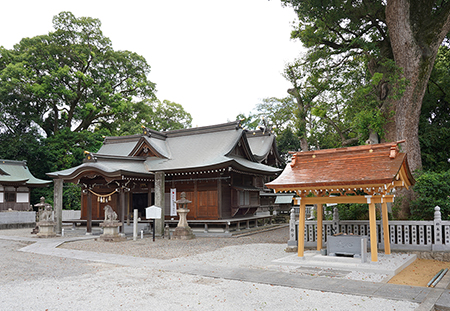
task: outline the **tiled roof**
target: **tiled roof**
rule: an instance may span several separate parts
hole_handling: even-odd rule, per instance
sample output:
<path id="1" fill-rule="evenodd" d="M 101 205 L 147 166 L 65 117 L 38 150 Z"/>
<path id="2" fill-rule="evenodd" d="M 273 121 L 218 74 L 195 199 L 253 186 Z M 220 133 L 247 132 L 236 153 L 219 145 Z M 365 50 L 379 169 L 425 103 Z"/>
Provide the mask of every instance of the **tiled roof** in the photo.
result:
<path id="1" fill-rule="evenodd" d="M 295 191 L 300 190 L 339 189 L 353 191 L 358 188 L 365 190 L 369 187 L 375 192 L 384 193 L 394 186 L 409 186 L 415 183 L 409 170 L 405 153 L 399 152 L 398 142 L 390 143 L 331 149 L 292 153 L 292 163 L 288 164 L 280 176 L 266 186 L 278 191 L 285 190 Z"/>
<path id="2" fill-rule="evenodd" d="M 87 162 L 78 167 L 58 172 L 47 173 L 52 177 L 62 176 L 67 177 L 76 175 L 78 171 L 90 169 L 101 170 L 108 173 L 115 174 L 120 170 L 124 171 L 126 162 L 132 162 L 126 169 L 129 173 L 133 171 L 139 174 L 145 174 L 158 171 L 169 172 L 176 172 L 188 170 L 201 170 L 205 169 L 232 166 L 240 170 L 272 175 L 280 172 L 280 169 L 259 163 L 255 158 L 255 153 L 248 142 L 245 131 L 240 127 L 238 121 L 218 125 L 165 132 L 146 131 L 145 134 L 119 137 L 107 137 L 97 154 L 92 155 L 98 162 Z M 264 142 L 257 146 L 253 145 L 257 149 L 258 157 L 269 151 L 265 150 L 273 144 L 273 136 L 268 139 L 264 136 L 260 136 Z M 244 150 L 243 154 L 235 153 L 236 148 Z M 146 148 L 146 153 L 142 153 L 143 148 Z"/>
<path id="3" fill-rule="evenodd" d="M 36 178 L 32 175 L 27 166 L 25 161 L 0 160 L 0 183 L 9 184 L 7 183 L 21 184 L 34 187 L 45 186 L 53 182 Z"/>

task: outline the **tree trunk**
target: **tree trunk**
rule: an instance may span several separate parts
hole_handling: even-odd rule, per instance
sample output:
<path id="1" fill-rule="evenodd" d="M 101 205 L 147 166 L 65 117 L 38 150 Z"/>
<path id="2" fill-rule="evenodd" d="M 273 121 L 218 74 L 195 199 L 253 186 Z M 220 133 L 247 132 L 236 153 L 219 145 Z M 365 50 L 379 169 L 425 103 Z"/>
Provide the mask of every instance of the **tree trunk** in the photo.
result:
<path id="1" fill-rule="evenodd" d="M 428 81 L 432 70 L 439 46 L 450 29 L 449 5 L 442 6 L 440 14 L 433 13 L 433 7 L 434 1 L 427 2 L 411 0 L 388 0 L 386 8 L 386 21 L 388 26 L 391 45 L 396 65 L 403 69 L 403 75 L 409 82 L 402 97 L 394 102 L 395 138 L 390 132 L 390 139 L 405 140 L 404 150 L 407 154 L 409 166 L 412 172 L 421 169 L 422 165 L 418 129 L 423 97 L 425 93 Z M 409 203 L 414 197 L 414 191 L 404 189 L 398 193 L 401 198 L 400 210 L 397 216 L 402 219 L 409 217 Z"/>
<path id="2" fill-rule="evenodd" d="M 396 65 L 403 69 L 403 75 L 409 81 L 403 96 L 394 103 L 396 140 L 406 139 L 405 150 L 408 156 L 408 163 L 412 171 L 420 169 L 422 165 L 418 132 L 418 127 L 422 101 L 439 47 L 450 28 L 449 12 L 441 12 L 444 14 L 433 16 L 431 7 L 428 11 L 428 5 L 412 0 L 388 0 L 386 8 L 386 21 L 388 26 L 390 39 Z"/>
<path id="3" fill-rule="evenodd" d="M 301 137 L 300 140 L 300 145 L 301 151 L 303 151 L 304 152 L 309 150 L 309 146 L 306 138 L 305 137 Z"/>

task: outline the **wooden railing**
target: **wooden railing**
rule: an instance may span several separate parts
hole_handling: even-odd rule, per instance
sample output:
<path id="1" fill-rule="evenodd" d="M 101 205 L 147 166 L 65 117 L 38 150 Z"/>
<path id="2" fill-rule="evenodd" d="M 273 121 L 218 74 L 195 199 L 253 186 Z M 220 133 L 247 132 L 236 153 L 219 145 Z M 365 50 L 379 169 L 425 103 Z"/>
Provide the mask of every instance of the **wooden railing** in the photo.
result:
<path id="1" fill-rule="evenodd" d="M 389 236 L 391 249 L 396 250 L 413 250 L 436 251 L 446 251 L 450 250 L 450 221 L 441 221 L 441 214 L 439 206 L 435 206 L 435 211 L 434 220 L 430 221 L 389 221 Z M 324 246 L 327 241 L 327 236 L 339 233 L 362 235 L 367 235 L 370 242 L 370 228 L 368 220 L 339 220 L 338 211 L 336 207 L 333 213 L 333 220 L 323 221 L 322 240 Z M 305 223 L 305 247 L 316 247 L 317 243 L 317 221 L 307 220 Z M 290 235 L 288 243 L 288 247 L 296 247 L 298 235 L 298 221 L 293 208 L 290 221 Z M 382 249 L 384 248 L 382 225 L 381 221 L 377 220 L 377 237 L 378 247 Z"/>

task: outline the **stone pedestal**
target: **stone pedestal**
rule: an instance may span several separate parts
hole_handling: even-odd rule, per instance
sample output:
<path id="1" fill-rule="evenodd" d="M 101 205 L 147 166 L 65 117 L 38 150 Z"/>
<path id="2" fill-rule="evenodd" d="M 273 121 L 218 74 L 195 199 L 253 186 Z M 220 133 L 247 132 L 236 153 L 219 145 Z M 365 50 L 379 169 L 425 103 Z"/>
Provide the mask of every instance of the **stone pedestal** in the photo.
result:
<path id="1" fill-rule="evenodd" d="M 172 236 L 172 240 L 173 239 L 187 240 L 195 238 L 195 236 L 188 224 L 187 221 L 187 214 L 190 210 L 186 208 L 178 208 L 177 211 L 180 217 L 179 222 Z"/>
<path id="2" fill-rule="evenodd" d="M 39 228 L 39 232 L 37 233 L 37 237 L 42 238 L 47 238 L 56 237 L 56 234 L 54 230 L 56 223 L 53 221 L 40 221 L 42 222 L 38 222 L 37 225 Z"/>
<path id="3" fill-rule="evenodd" d="M 190 227 L 176 227 L 174 232 L 172 235 L 172 239 L 187 240 L 196 238 Z"/>
<path id="4" fill-rule="evenodd" d="M 114 222 L 106 222 L 100 223 L 100 227 L 104 228 L 103 229 L 103 234 L 99 236 L 101 240 L 109 242 L 115 242 L 122 241 L 126 240 L 126 237 L 124 236 L 119 235 L 119 227 L 122 226 L 122 223 L 117 221 L 112 221 Z"/>

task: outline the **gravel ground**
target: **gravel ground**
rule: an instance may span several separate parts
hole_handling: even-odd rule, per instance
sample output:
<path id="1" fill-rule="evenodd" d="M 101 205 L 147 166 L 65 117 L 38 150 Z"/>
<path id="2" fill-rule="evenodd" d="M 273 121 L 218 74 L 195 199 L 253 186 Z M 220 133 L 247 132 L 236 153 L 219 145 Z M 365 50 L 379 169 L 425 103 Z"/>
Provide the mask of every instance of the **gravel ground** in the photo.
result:
<path id="1" fill-rule="evenodd" d="M 210 252 L 229 246 L 266 243 L 269 244 L 278 244 L 279 248 L 285 249 L 286 245 L 286 238 L 288 235 L 288 226 L 280 229 L 240 237 L 224 238 L 198 238 L 190 240 L 178 240 L 158 238 L 153 242 L 152 238 L 147 236 L 143 239 L 138 238 L 135 242 L 131 238 L 126 241 L 112 243 L 99 240 L 78 241 L 64 244 L 60 247 L 70 249 L 119 254 L 142 257 L 147 257 L 161 259 L 170 259 L 182 257 L 188 257 Z"/>
<path id="2" fill-rule="evenodd" d="M 414 310 L 418 304 L 408 302 L 316 291 L 231 280 L 190 275 L 157 269 L 128 267 L 27 253 L 17 251 L 27 243 L 5 240 L 0 241 L 0 310 L 144 310 L 148 309 L 173 310 Z M 270 260 L 284 250 L 287 228 L 281 229 L 240 238 L 200 238 L 189 241 L 182 241 L 158 239 L 154 243 L 150 237 L 142 240 L 111 243 L 96 241 L 84 241 L 68 243 L 62 247 L 89 251 L 124 254 L 131 256 L 150 257 L 176 261 L 181 260 L 187 265 L 204 263 L 208 265 L 250 267 L 257 269 L 270 269 Z M 0 235 L 19 235 L 20 230 L 1 230 Z M 229 254 L 234 254 L 232 261 Z"/>

